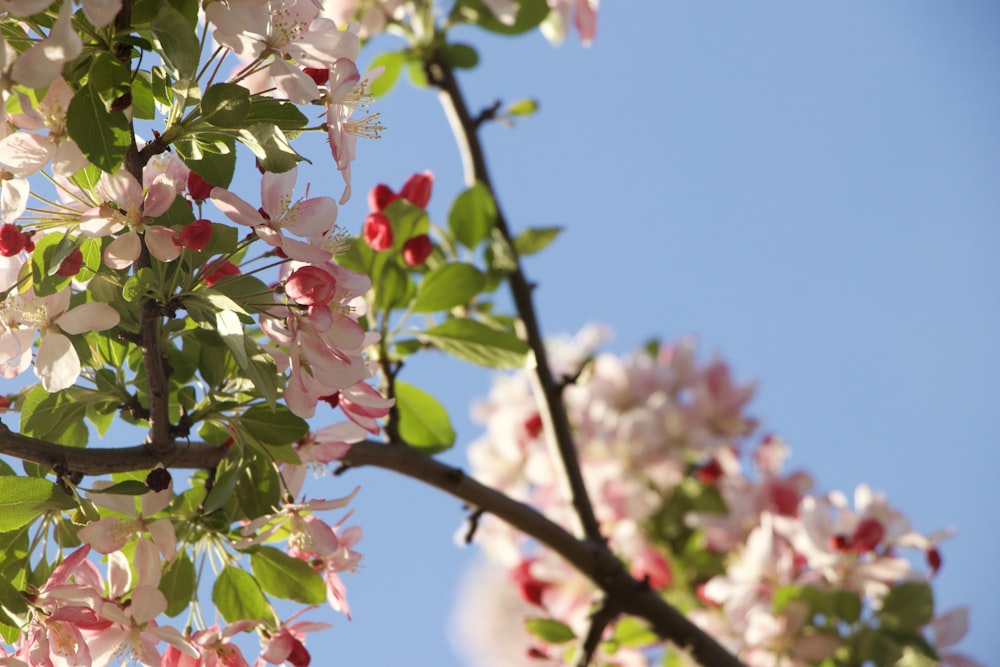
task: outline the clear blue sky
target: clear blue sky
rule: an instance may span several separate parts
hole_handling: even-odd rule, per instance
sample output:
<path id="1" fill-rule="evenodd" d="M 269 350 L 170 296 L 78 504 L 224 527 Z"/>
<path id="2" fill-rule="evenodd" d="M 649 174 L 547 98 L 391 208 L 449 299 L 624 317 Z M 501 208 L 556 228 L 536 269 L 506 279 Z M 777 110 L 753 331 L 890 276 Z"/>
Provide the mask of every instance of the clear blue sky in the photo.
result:
<path id="1" fill-rule="evenodd" d="M 766 430 L 782 434 L 794 449 L 790 465 L 813 471 L 821 489 L 851 490 L 862 481 L 883 492 L 924 532 L 953 525 L 960 533 L 943 547 L 945 565 L 936 585 L 939 609 L 970 603 L 973 628 L 963 647 L 986 664 L 1000 654 L 1000 639 L 991 627 L 1000 616 L 996 582 L 1000 410 L 995 407 L 1000 359 L 1000 260 L 1000 95 L 995 68 L 1000 61 L 1000 4 L 988 0 L 941 3 L 929 0 L 726 3 L 612 1 L 602 2 L 597 42 L 586 51 L 571 40 L 555 51 L 538 35 L 507 41 L 467 30 L 462 38 L 481 47 L 482 66 L 462 78 L 474 108 L 527 96 L 539 97 L 542 112 L 511 130 L 491 126 L 485 135 L 500 200 L 515 228 L 563 224 L 567 230 L 549 252 L 527 264 L 548 333 L 572 332 L 588 321 L 606 321 L 619 332 L 612 349 L 625 353 L 651 336 L 698 335 L 705 353 L 721 352 L 741 378 L 760 380 L 755 410 Z M 317 664 L 458 666 L 445 635 L 457 574 L 476 554 L 451 542 L 464 515 L 457 501 L 382 471 L 353 471 L 333 484 L 362 484 L 354 518 L 366 528 L 363 572 L 346 578 L 355 619 L 309 641 Z M 381 141 L 359 144 L 354 200 L 341 210 L 341 224 L 360 230 L 366 189 L 379 180 L 398 187 L 409 173 L 430 168 L 438 177 L 431 212 L 442 223 L 451 199 L 462 187 L 459 161 L 434 95 L 405 84 L 377 104 L 389 129 Z M 452 408 L 460 440 L 470 442 L 479 431 L 467 420 L 469 397 L 486 394 L 490 375 L 432 358 L 408 368 L 405 379 L 437 394 Z M 461 446 L 445 458 L 464 464 Z"/>

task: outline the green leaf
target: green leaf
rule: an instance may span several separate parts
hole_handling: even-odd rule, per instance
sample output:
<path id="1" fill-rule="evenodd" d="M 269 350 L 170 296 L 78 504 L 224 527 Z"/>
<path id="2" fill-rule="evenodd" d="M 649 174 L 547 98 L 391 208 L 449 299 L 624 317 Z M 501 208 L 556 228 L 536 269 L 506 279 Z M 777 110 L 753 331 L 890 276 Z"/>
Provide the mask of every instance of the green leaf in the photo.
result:
<path id="1" fill-rule="evenodd" d="M 441 57 L 445 63 L 457 68 L 464 69 L 470 69 L 476 67 L 479 62 L 479 57 L 477 52 L 473 47 L 463 44 L 450 43 L 442 46 L 441 51 Z"/>
<path id="2" fill-rule="evenodd" d="M 455 12 L 465 21 L 476 24 L 489 31 L 501 34 L 512 35 L 521 34 L 537 27 L 549 15 L 549 7 L 546 0 L 519 0 L 519 10 L 512 25 L 508 25 L 499 21 L 489 9 L 483 4 L 482 0 L 461 0 L 457 3 Z"/>
<path id="3" fill-rule="evenodd" d="M 273 173 L 283 173 L 295 167 L 299 161 L 305 160 L 290 145 L 284 134 L 278 126 L 270 123 L 253 123 L 239 129 L 240 141 L 246 145 L 257 158 L 262 168 Z"/>
<path id="4" fill-rule="evenodd" d="M 286 407 L 282 405 L 273 410 L 265 405 L 255 405 L 248 409 L 239 419 L 240 426 L 262 443 L 269 445 L 284 445 L 296 442 L 306 435 L 308 431 L 308 424 L 300 417 L 294 414 Z"/>
<path id="5" fill-rule="evenodd" d="M 216 470 L 214 482 L 204 501 L 204 513 L 209 514 L 224 507 L 232 495 L 242 472 L 243 464 L 242 447 L 237 443 L 233 443 L 229 448 Z"/>
<path id="6" fill-rule="evenodd" d="M 292 130 L 304 127 L 308 124 L 308 118 L 293 104 L 268 98 L 256 98 L 252 102 L 245 119 L 247 124 L 260 123 L 270 124 L 283 130 Z"/>
<path id="7" fill-rule="evenodd" d="M 57 234 L 49 234 L 38 240 L 31 255 L 31 267 L 33 287 L 37 296 L 48 296 L 67 288 L 73 277 L 60 276 L 56 274 L 62 262 L 76 246 L 74 240 L 67 235 Z"/>
<path id="8" fill-rule="evenodd" d="M 403 65 L 408 60 L 404 52 L 386 52 L 379 55 L 373 59 L 369 68 L 369 72 L 377 67 L 385 68 L 381 75 L 370 84 L 369 93 L 376 98 L 383 96 L 389 92 L 397 81 Z"/>
<path id="9" fill-rule="evenodd" d="M 143 495 L 150 491 L 149 487 L 142 482 L 135 480 L 126 480 L 100 490 L 99 493 L 108 494 L 135 495 Z"/>
<path id="10" fill-rule="evenodd" d="M 194 78 L 200 59 L 200 44 L 194 29 L 183 15 L 168 2 L 160 2 L 150 26 L 155 47 L 172 68 L 177 78 Z"/>
<path id="11" fill-rule="evenodd" d="M 532 635 L 550 644 L 562 644 L 576 639 L 576 635 L 569 626 L 562 622 L 553 619 L 543 618 L 530 618 L 525 620 L 526 629 Z"/>
<path id="12" fill-rule="evenodd" d="M 474 248 L 487 236 L 496 223 L 497 215 L 496 206 L 488 189 L 482 182 L 478 182 L 462 193 L 455 199 L 448 217 L 449 228 L 457 240 L 468 248 Z"/>
<path id="13" fill-rule="evenodd" d="M 539 104 L 537 100 L 528 98 L 513 102 L 506 108 L 505 113 L 511 116 L 529 116 L 535 114 L 539 108 Z"/>
<path id="14" fill-rule="evenodd" d="M 201 104 L 202 117 L 215 126 L 228 128 L 241 126 L 245 121 L 245 117 L 250 107 L 250 93 L 248 89 L 237 84 L 227 83 L 217 83 L 208 88 L 204 93 Z"/>
<path id="15" fill-rule="evenodd" d="M 73 432 L 72 427 L 76 424 L 81 425 L 86 413 L 86 406 L 73 400 L 68 392 L 64 391 L 49 394 L 41 385 L 37 385 L 26 396 L 21 406 L 21 431 L 23 435 L 60 444 L 74 445 L 78 434 Z"/>
<path id="16" fill-rule="evenodd" d="M 549 227 L 547 228 L 537 228 L 525 230 L 514 239 L 514 246 L 516 251 L 519 256 L 531 255 L 537 253 L 549 245 L 554 238 L 562 231 L 562 227 Z"/>
<path id="17" fill-rule="evenodd" d="M 518 369 L 526 366 L 529 347 L 526 342 L 509 332 L 494 329 L 474 320 L 453 318 L 431 329 L 417 334 L 418 338 L 457 358 L 482 366 L 493 368 Z"/>
<path id="18" fill-rule="evenodd" d="M 401 267 L 395 262 L 387 262 L 382 271 L 377 273 L 377 283 L 375 283 L 375 309 L 380 310 L 388 310 L 405 306 L 412 298 L 415 288 L 408 272 Z"/>
<path id="19" fill-rule="evenodd" d="M 69 509 L 76 506 L 75 501 L 63 489 L 44 479 L 13 476 L 0 476 L 0 533 L 11 532 L 30 523 L 47 511 Z"/>
<path id="20" fill-rule="evenodd" d="M 154 282 L 154 278 L 152 270 L 148 267 L 143 267 L 137 271 L 127 279 L 123 287 L 122 294 L 123 298 L 130 303 L 134 302 L 144 294 Z"/>
<path id="21" fill-rule="evenodd" d="M 446 410 L 434 397 L 420 389 L 398 380 L 395 384 L 395 396 L 399 419 L 399 432 L 404 441 L 425 454 L 430 455 L 449 449 L 454 443 L 456 437 Z"/>
<path id="22" fill-rule="evenodd" d="M 326 600 L 326 588 L 322 578 L 307 562 L 290 556 L 272 547 L 260 547 L 251 553 L 251 563 L 254 574 L 264 591 L 279 598 L 292 600 L 306 604 L 320 604 Z"/>
<path id="23" fill-rule="evenodd" d="M 74 95 L 67 109 L 66 125 L 68 133 L 89 161 L 107 173 L 115 172 L 121 165 L 126 151 L 131 141 L 129 121 L 121 111 L 107 111 L 99 95 L 88 84 L 84 84 Z"/>
<path id="24" fill-rule="evenodd" d="M 200 158 L 190 155 L 181 150 L 181 143 L 176 146 L 179 154 L 186 165 L 209 183 L 219 187 L 228 188 L 231 183 L 235 170 L 236 159 L 235 140 L 230 137 L 217 140 L 226 142 L 229 150 L 225 152 L 219 152 L 199 150 Z M 193 145 L 199 145 L 199 135 L 192 138 L 193 143 L 184 144 L 185 148 L 189 148 Z"/>
<path id="25" fill-rule="evenodd" d="M 412 310 L 419 313 L 428 313 L 448 310 L 452 307 L 469 303 L 484 288 L 486 281 L 485 275 L 472 265 L 463 263 L 452 263 L 436 267 L 424 276 L 417 291 L 417 298 Z"/>
<path id="26" fill-rule="evenodd" d="M 917 629 L 932 620 L 934 608 L 932 590 L 926 582 L 910 581 L 898 584 L 891 589 L 884 599 L 882 606 L 876 614 L 883 624 L 904 629 Z"/>
<path id="27" fill-rule="evenodd" d="M 181 551 L 165 567 L 158 589 L 165 594 L 168 604 L 166 611 L 167 616 L 174 617 L 186 610 L 190 606 L 194 592 L 196 580 L 196 572 L 192 562 L 185 551 Z"/>
<path id="28" fill-rule="evenodd" d="M 243 570 L 233 566 L 226 566 L 215 581 L 212 590 L 212 600 L 222 617 L 229 623 L 242 619 L 255 619 L 269 623 L 273 621 L 274 614 L 255 578 Z"/>
<path id="29" fill-rule="evenodd" d="M 640 647 L 647 646 L 659 642 L 659 637 L 649 629 L 648 623 L 631 616 L 625 616 L 616 625 L 614 630 L 613 639 L 624 646 L 631 647 Z"/>
<path id="30" fill-rule="evenodd" d="M 106 111 L 110 111 L 112 103 L 124 94 L 130 92 L 130 73 L 123 63 L 106 52 L 99 52 L 93 59 L 90 66 L 88 77 L 88 84 L 102 102 Z"/>
<path id="31" fill-rule="evenodd" d="M 248 519 L 254 519 L 273 512 L 281 503 L 281 481 L 276 468 L 269 457 L 259 454 L 251 447 L 247 449 L 242 472 L 238 480 L 235 492 L 241 509 Z"/>

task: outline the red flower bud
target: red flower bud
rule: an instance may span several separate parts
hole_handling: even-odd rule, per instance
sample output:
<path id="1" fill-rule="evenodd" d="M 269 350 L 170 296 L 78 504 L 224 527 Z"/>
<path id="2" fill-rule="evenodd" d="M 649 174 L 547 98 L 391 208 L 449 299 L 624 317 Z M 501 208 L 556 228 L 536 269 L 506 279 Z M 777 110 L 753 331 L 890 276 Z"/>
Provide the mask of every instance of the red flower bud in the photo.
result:
<path id="1" fill-rule="evenodd" d="M 433 249 L 433 244 L 426 234 L 422 234 L 414 237 L 406 241 L 403 246 L 402 252 L 404 261 L 408 266 L 415 267 L 423 264 L 431 253 Z"/>
<path id="2" fill-rule="evenodd" d="M 238 275 L 240 274 L 238 267 L 227 261 L 218 266 L 205 276 L 205 281 L 206 285 L 211 286 L 217 282 L 227 277 Z"/>
<path id="3" fill-rule="evenodd" d="M 179 233 L 181 245 L 194 251 L 198 251 L 202 250 L 207 246 L 211 239 L 213 230 L 211 221 L 204 219 L 198 219 L 185 226 Z"/>
<path id="4" fill-rule="evenodd" d="M 533 559 L 526 559 L 510 570 L 510 577 L 517 586 L 518 592 L 522 599 L 531 604 L 538 606 L 542 606 L 542 595 L 546 588 L 551 586 L 550 582 L 545 582 L 538 579 L 531 573 L 531 566 L 534 561 Z"/>
<path id="5" fill-rule="evenodd" d="M 24 249 L 26 244 L 25 234 L 20 231 L 14 224 L 4 223 L 0 227 L 0 255 L 7 257 L 11 257 L 16 255 Z"/>
<path id="6" fill-rule="evenodd" d="M 386 216 L 381 213 L 370 213 L 365 219 L 363 231 L 363 235 L 366 242 L 371 248 L 377 252 L 385 250 L 392 247 L 394 241 L 392 229 L 390 220 Z"/>
<path id="7" fill-rule="evenodd" d="M 199 175 L 193 171 L 190 171 L 187 181 L 187 189 L 192 198 L 197 201 L 203 201 L 209 198 L 212 190 L 214 186 L 206 181 Z"/>
<path id="8" fill-rule="evenodd" d="M 524 422 L 524 427 L 529 437 L 536 438 L 540 435 L 543 429 L 543 422 L 540 414 L 536 412 Z"/>
<path id="9" fill-rule="evenodd" d="M 433 175 L 431 171 L 426 171 L 422 174 L 414 174 L 408 178 L 400 192 L 399 196 L 409 201 L 420 208 L 426 208 L 430 198 L 433 182 Z"/>
<path id="10" fill-rule="evenodd" d="M 381 212 L 399 196 L 388 186 L 384 184 L 378 184 L 373 187 L 369 193 L 368 198 L 369 207 L 372 212 Z"/>
<path id="11" fill-rule="evenodd" d="M 699 483 L 706 485 L 714 484 L 719 478 L 723 476 L 724 471 L 718 460 L 713 459 L 696 470 L 696 477 Z"/>
<path id="12" fill-rule="evenodd" d="M 286 295 L 298 303 L 304 305 L 324 305 L 330 302 L 337 288 L 336 279 L 329 273 L 315 266 L 304 266 L 295 270 L 286 281 L 284 287 Z"/>
<path id="13" fill-rule="evenodd" d="M 56 272 L 60 277 L 71 277 L 77 275 L 82 267 L 83 259 L 82 251 L 78 248 L 74 248 L 66 258 L 61 263 Z"/>
<path id="14" fill-rule="evenodd" d="M 303 68 L 303 72 L 311 78 L 319 86 L 325 86 L 329 79 L 329 69 L 319 68 L 305 67 L 307 68 Z"/>
<path id="15" fill-rule="evenodd" d="M 932 574 L 936 574 L 942 565 L 942 556 L 937 548 L 933 547 L 927 550 L 926 555 L 927 561 L 932 570 Z"/>
<path id="16" fill-rule="evenodd" d="M 885 533 L 884 527 L 880 521 L 874 518 L 869 517 L 860 521 L 856 527 L 853 536 L 853 541 L 858 552 L 862 553 L 874 550 L 884 537 Z"/>

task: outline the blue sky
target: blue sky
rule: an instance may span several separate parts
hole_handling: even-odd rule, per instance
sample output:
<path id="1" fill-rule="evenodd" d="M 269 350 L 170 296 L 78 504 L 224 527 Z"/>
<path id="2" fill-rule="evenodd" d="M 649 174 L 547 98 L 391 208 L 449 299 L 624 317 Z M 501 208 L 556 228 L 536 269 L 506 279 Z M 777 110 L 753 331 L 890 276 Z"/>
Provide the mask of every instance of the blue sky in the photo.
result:
<path id="1" fill-rule="evenodd" d="M 862 481 L 881 491 L 923 532 L 953 526 L 960 532 L 943 547 L 945 566 L 936 584 L 939 609 L 971 604 L 973 629 L 962 647 L 984 662 L 1000 654 L 1000 641 L 990 627 L 1000 614 L 995 592 L 997 442 L 1000 423 L 995 384 L 1000 366 L 999 262 L 1000 158 L 1000 98 L 995 73 L 1000 57 L 1000 6 L 987 0 L 945 4 L 928 0 L 820 3 L 687 3 L 648 1 L 602 3 L 596 44 L 584 50 L 572 40 L 554 50 L 538 34 L 510 41 L 464 30 L 460 38 L 481 48 L 482 66 L 461 78 L 473 108 L 533 95 L 541 101 L 541 112 L 511 129 L 490 126 L 484 134 L 501 203 L 514 227 L 561 225 L 567 229 L 549 251 L 527 263 L 547 333 L 573 332 L 589 321 L 605 321 L 617 330 L 614 351 L 626 352 L 655 335 L 668 339 L 694 333 L 706 355 L 719 352 L 741 378 L 761 383 L 754 408 L 766 431 L 780 433 L 794 449 L 790 467 L 810 470 L 822 489 L 851 491 Z M 447 622 L 459 573 L 477 554 L 452 543 L 464 515 L 457 501 L 386 472 L 360 470 L 316 486 L 361 483 L 354 519 L 366 528 L 362 573 L 346 578 L 355 619 L 309 641 L 315 656 L 357 665 L 460 665 L 446 641 Z M 431 216 L 443 223 L 452 197 L 462 189 L 460 164 L 435 96 L 404 83 L 377 104 L 388 130 L 380 141 L 359 144 L 354 200 L 342 209 L 340 223 L 357 232 L 365 213 L 364 192 L 378 181 L 398 187 L 409 173 L 430 168 L 437 176 Z M 437 394 L 452 410 L 461 443 L 473 440 L 479 431 L 467 418 L 471 396 L 486 395 L 490 374 L 433 357 L 408 366 L 404 379 Z M 465 463 L 461 446 L 444 458 Z"/>

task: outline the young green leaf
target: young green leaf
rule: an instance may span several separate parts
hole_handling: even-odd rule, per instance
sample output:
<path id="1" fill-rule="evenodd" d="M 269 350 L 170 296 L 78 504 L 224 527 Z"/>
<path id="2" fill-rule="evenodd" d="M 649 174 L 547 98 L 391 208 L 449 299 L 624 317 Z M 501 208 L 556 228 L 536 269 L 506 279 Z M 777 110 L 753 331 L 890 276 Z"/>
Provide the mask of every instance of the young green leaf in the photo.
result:
<path id="1" fill-rule="evenodd" d="M 68 106 L 66 118 L 67 132 L 90 162 L 106 172 L 115 172 L 122 164 L 125 153 L 131 142 L 129 121 L 121 111 L 108 111 L 98 93 L 85 83 L 74 95 Z"/>
<path id="2" fill-rule="evenodd" d="M 8 533 L 30 523 L 47 511 L 74 508 L 76 504 L 72 497 L 56 485 L 44 479 L 13 476 L 0 476 L 0 533 Z"/>
<path id="3" fill-rule="evenodd" d="M 487 236 L 496 223 L 497 213 L 496 207 L 488 189 L 481 181 L 477 183 L 459 195 L 455 200 L 449 213 L 448 220 L 449 229 L 458 241 L 468 248 L 474 248 Z"/>
<path id="4" fill-rule="evenodd" d="M 424 276 L 417 290 L 417 295 L 413 310 L 419 313 L 425 313 L 445 311 L 455 306 L 469 303 L 485 286 L 486 276 L 473 265 L 462 263 L 452 263 L 436 267 Z"/>
<path id="5" fill-rule="evenodd" d="M 255 619 L 270 623 L 274 619 L 274 614 L 258 583 L 253 576 L 241 569 L 233 566 L 226 566 L 219 575 L 212 588 L 212 600 L 222 617 L 229 623 L 242 619 Z"/>
<path id="6" fill-rule="evenodd" d="M 264 546 L 251 552 L 251 564 L 255 576 L 264 591 L 279 598 L 292 600 L 306 604 L 320 604 L 326 600 L 326 588 L 322 577 L 305 561 L 292 557 L 277 549 Z"/>
<path id="7" fill-rule="evenodd" d="M 539 252 L 549 245 L 562 230 L 560 227 L 550 227 L 546 228 L 540 228 L 528 229 L 519 234 L 514 240 L 514 246 L 516 251 L 519 256 L 524 256 L 534 254 Z"/>
<path id="8" fill-rule="evenodd" d="M 553 619 L 543 618 L 529 618 L 524 622 L 529 633 L 550 644 L 562 644 L 573 640 L 577 637 L 570 627 L 564 623 Z"/>
<path id="9" fill-rule="evenodd" d="M 263 405 L 255 405 L 242 414 L 238 423 L 257 440 L 267 445 L 281 445 L 290 444 L 299 440 L 308 432 L 308 424 L 301 418 L 295 415 L 286 406 L 278 406 L 275 410 Z"/>
<path id="10" fill-rule="evenodd" d="M 372 96 L 376 98 L 380 97 L 388 93 L 397 81 L 403 65 L 406 61 L 406 55 L 402 52 L 386 52 L 379 55 L 372 60 L 369 70 L 379 67 L 385 68 L 381 75 L 372 82 L 369 87 L 369 91 Z"/>
<path id="11" fill-rule="evenodd" d="M 398 410 L 400 435 L 405 442 L 426 454 L 430 455 L 449 449 L 454 443 L 456 437 L 446 410 L 434 397 L 420 389 L 398 380 L 395 384 L 395 397 Z"/>
<path id="12" fill-rule="evenodd" d="M 474 320 L 454 318 L 424 332 L 417 334 L 420 340 L 460 359 L 482 366 L 493 368 L 514 369 L 526 367 L 529 349 L 528 344 L 512 333 L 494 329 Z"/>

